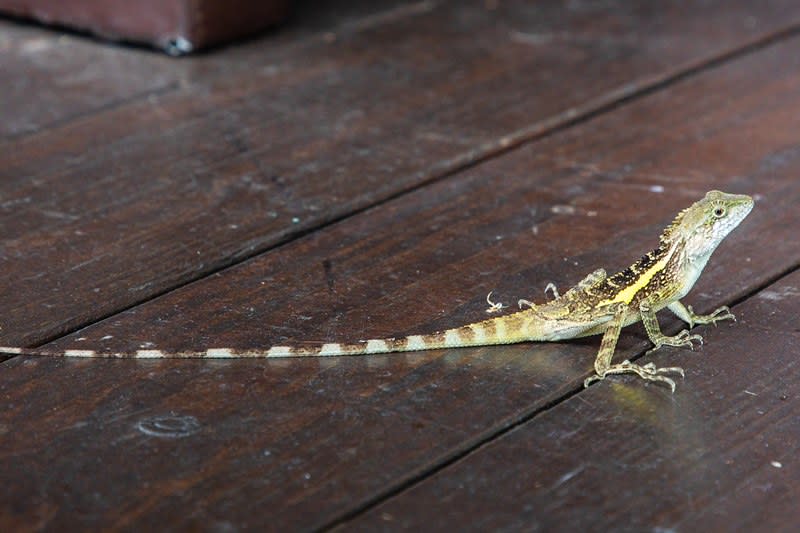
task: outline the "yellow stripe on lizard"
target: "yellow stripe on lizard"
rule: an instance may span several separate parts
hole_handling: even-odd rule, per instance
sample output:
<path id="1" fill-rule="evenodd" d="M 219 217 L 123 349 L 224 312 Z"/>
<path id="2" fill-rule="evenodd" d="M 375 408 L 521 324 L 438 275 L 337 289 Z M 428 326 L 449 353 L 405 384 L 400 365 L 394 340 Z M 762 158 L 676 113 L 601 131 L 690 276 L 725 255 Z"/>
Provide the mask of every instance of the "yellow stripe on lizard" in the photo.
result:
<path id="1" fill-rule="evenodd" d="M 613 298 L 602 301 L 599 305 L 604 305 L 620 303 L 630 304 L 640 290 L 646 287 L 651 281 L 655 275 L 664 270 L 671 258 L 674 252 L 674 246 L 671 251 L 651 267 L 641 274 L 637 280 L 622 290 Z"/>

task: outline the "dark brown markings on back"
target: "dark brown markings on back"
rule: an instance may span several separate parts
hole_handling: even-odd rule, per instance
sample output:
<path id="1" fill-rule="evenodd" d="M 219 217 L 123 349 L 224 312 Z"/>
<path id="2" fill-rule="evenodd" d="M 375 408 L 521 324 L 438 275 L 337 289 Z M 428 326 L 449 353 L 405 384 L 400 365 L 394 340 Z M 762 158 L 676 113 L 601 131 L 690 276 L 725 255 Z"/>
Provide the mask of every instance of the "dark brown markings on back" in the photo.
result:
<path id="1" fill-rule="evenodd" d="M 597 302 L 612 299 L 623 290 L 633 285 L 651 268 L 662 258 L 669 253 L 669 246 L 662 244 L 659 247 L 649 252 L 643 256 L 633 264 L 625 269 L 609 277 L 586 293 L 596 297 Z M 640 295 L 648 290 L 655 280 L 657 282 L 655 275 L 653 279 L 644 290 L 640 290 L 630 305 L 636 305 L 640 299 Z M 675 256 L 680 255 L 676 253 Z"/>
<path id="2" fill-rule="evenodd" d="M 657 300 L 670 299 L 676 295 L 678 290 L 677 277 L 680 270 L 678 263 L 683 260 L 683 256 L 682 249 L 677 249 L 673 254 L 665 267 L 653 277 L 646 287 L 639 291 L 631 304 L 637 306 L 643 299 L 658 293 Z"/>
<path id="3" fill-rule="evenodd" d="M 662 258 L 668 253 L 669 248 L 662 245 L 646 254 L 635 263 L 624 270 L 613 275 L 605 282 L 612 281 L 622 289 L 630 286 L 636 282 L 641 276 L 651 268 Z"/>

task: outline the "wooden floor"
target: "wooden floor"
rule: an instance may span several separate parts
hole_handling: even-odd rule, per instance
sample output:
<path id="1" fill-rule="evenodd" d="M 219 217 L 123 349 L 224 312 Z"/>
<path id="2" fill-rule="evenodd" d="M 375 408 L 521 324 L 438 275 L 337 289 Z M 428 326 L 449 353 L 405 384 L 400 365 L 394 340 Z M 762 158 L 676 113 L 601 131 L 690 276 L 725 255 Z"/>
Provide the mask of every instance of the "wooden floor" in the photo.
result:
<path id="1" fill-rule="evenodd" d="M 796 531 L 800 523 L 800 52 L 800 4 L 792 0 L 716 0 L 681 2 L 306 0 L 286 27 L 252 41 L 181 60 L 9 21 L 0 21 L 0 253 L 5 285 L 0 295 L 0 344 L 68 348 L 161 349 L 267 346 L 305 340 L 341 341 L 424 332 L 484 319 L 487 293 L 508 305 L 523 297 L 540 301 L 548 281 L 565 288 L 596 268 L 620 269 L 654 246 L 664 224 L 711 188 L 756 196 L 755 211 L 719 248 L 688 300 L 699 312 L 730 304 L 739 321 L 697 328 L 707 341 L 700 352 L 668 348 L 643 357 L 650 345 L 640 325 L 624 329 L 616 356 L 687 369 L 675 392 L 625 375 L 584 388 L 600 339 L 367 357 L 302 360 L 74 360 L 10 357 L 0 367 L 0 530 L 188 530 L 211 531 L 401 530 Z M 663 328 L 673 333 L 683 326 L 664 312 Z"/>

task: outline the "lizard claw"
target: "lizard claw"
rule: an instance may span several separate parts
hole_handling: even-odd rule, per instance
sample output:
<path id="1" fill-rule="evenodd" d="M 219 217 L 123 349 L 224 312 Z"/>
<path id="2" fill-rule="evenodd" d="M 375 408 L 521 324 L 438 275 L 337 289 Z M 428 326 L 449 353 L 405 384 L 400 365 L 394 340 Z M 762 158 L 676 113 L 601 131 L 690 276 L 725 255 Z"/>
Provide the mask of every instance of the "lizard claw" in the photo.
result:
<path id="1" fill-rule="evenodd" d="M 549 283 L 548 283 L 544 290 L 546 296 L 548 292 L 552 292 L 554 299 L 556 300 L 560 298 L 559 292 L 555 284 L 551 282 Z"/>
<path id="2" fill-rule="evenodd" d="M 650 363 L 645 364 L 642 368 L 655 374 L 675 373 L 680 375 L 681 377 L 685 377 L 684 370 L 680 367 L 656 367 L 654 363 L 650 361 Z"/>
<path id="3" fill-rule="evenodd" d="M 499 302 L 495 302 L 497 303 L 491 301 L 491 296 L 493 291 L 490 291 L 487 296 L 486 300 L 490 307 L 485 310 L 485 312 L 490 314 L 493 313 L 498 312 L 507 307 L 509 307 Z"/>
<path id="4" fill-rule="evenodd" d="M 518 306 L 520 309 L 524 306 L 527 306 L 531 308 L 535 307 L 534 303 L 524 299 L 520 299 L 519 301 L 518 299 Z"/>
<path id="5" fill-rule="evenodd" d="M 626 360 L 621 363 L 610 366 L 602 372 L 602 375 L 596 374 L 585 379 L 584 386 L 587 387 L 592 382 L 604 379 L 608 374 L 614 374 L 633 373 L 648 381 L 652 381 L 667 384 L 670 388 L 673 394 L 677 385 L 674 380 L 662 374 L 675 373 L 683 377 L 684 373 L 683 369 L 679 367 L 669 367 L 657 368 L 653 362 L 642 365 L 638 365 Z"/>
<path id="6" fill-rule="evenodd" d="M 694 324 L 712 324 L 716 327 L 717 321 L 726 320 L 731 320 L 736 321 L 735 315 L 731 313 L 729 306 L 723 306 L 718 308 L 708 315 L 695 315 L 691 305 L 687 307 Z"/>
<path id="7" fill-rule="evenodd" d="M 659 349 L 663 346 L 684 347 L 694 350 L 693 342 L 696 341 L 701 345 L 703 344 L 703 337 L 697 334 L 690 334 L 689 331 L 684 329 L 678 334 L 674 336 L 663 336 L 654 340 L 655 347 L 645 353 L 649 354 Z"/>

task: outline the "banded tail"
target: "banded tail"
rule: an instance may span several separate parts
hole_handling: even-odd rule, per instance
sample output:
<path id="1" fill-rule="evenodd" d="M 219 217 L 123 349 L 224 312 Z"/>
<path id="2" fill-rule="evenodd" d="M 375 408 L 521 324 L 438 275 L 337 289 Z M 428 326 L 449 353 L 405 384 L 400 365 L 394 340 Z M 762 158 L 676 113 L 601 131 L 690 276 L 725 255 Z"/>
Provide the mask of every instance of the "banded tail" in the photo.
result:
<path id="1" fill-rule="evenodd" d="M 352 343 L 326 343 L 321 345 L 300 343 L 295 345 L 278 345 L 265 349 L 252 349 L 210 348 L 206 350 L 170 352 L 152 349 L 144 349 L 133 351 L 105 351 L 84 349 L 51 350 L 34 348 L 0 347 L 0 354 L 13 355 L 62 357 L 159 359 L 164 358 L 267 358 L 353 356 L 438 349 L 509 344 L 530 340 L 529 327 L 534 317 L 530 309 L 431 334 L 409 336 L 396 339 L 392 338 L 364 340 Z"/>

